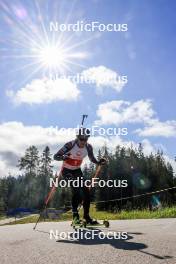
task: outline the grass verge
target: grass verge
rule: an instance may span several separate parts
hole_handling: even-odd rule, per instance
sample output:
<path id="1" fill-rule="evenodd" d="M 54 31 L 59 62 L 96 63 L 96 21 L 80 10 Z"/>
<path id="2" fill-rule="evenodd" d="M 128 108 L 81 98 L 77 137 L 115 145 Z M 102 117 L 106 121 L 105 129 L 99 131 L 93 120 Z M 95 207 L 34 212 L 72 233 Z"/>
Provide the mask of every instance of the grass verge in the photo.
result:
<path id="1" fill-rule="evenodd" d="M 6 219 L 6 216 L 2 215 L 0 215 L 0 220 L 2 220 Z"/>
<path id="2" fill-rule="evenodd" d="M 98 219 L 105 220 L 103 219 L 111 220 L 115 220 L 136 219 L 149 219 L 170 218 L 176 218 L 176 206 L 164 208 L 156 211 L 143 210 L 123 211 L 122 211 L 118 213 L 113 213 L 102 211 L 96 211 L 96 210 L 95 206 L 91 206 L 90 210 L 90 214 L 92 218 Z M 22 224 L 31 223 L 35 223 L 40 215 L 33 215 L 31 216 L 20 219 L 18 219 L 15 221 L 4 225 Z M 45 222 L 50 222 L 67 221 L 72 219 L 72 214 L 71 210 L 65 213 L 61 214 L 59 219 L 46 219 Z M 83 211 L 81 208 L 80 212 L 80 216 L 82 219 L 83 215 Z M 40 220 L 44 222 L 44 219 Z"/>

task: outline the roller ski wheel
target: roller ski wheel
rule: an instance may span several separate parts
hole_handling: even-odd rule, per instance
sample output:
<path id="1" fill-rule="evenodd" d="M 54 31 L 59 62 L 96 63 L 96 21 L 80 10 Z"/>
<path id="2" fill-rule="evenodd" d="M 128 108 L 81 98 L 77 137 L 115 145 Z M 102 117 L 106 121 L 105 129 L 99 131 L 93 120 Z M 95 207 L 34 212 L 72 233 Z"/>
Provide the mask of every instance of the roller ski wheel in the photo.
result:
<path id="1" fill-rule="evenodd" d="M 107 229 L 110 225 L 110 224 L 108 220 L 104 220 L 103 223 L 103 224 Z"/>

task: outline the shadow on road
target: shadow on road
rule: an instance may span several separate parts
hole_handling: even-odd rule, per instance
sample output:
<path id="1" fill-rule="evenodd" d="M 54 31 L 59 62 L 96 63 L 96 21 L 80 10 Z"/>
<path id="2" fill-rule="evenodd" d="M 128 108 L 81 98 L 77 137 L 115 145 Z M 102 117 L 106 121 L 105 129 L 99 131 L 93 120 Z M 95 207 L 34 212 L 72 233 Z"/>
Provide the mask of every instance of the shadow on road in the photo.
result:
<path id="1" fill-rule="evenodd" d="M 72 239 L 66 240 L 60 239 L 55 242 L 66 243 L 72 243 L 82 245 L 94 245 L 107 244 L 112 246 L 117 249 L 127 250 L 132 251 L 130 250 L 135 250 L 140 252 L 144 254 L 146 254 L 158 259 L 167 259 L 174 258 L 171 256 L 161 256 L 144 251 L 144 249 L 147 249 L 148 247 L 146 244 L 137 242 L 134 242 L 128 241 L 134 238 L 134 235 L 142 235 L 142 233 L 136 233 L 128 232 L 128 236 L 127 239 L 121 239 L 123 238 L 117 239 L 115 239 L 113 235 L 110 240 L 106 235 L 105 238 L 101 239 L 98 235 L 93 238 L 95 239 L 86 239 L 85 237 L 85 233 L 89 231 L 89 232 L 93 232 L 95 230 L 97 231 L 96 235 L 97 234 L 103 231 L 99 229 L 96 229 L 92 228 L 88 230 L 82 229 L 77 229 L 74 231 L 80 232 L 82 233 L 82 237 L 80 233 L 78 236 L 78 239 L 75 240 L 74 237 L 74 232 L 70 234 L 70 238 L 74 238 Z M 117 231 L 113 230 L 114 232 L 118 233 Z"/>

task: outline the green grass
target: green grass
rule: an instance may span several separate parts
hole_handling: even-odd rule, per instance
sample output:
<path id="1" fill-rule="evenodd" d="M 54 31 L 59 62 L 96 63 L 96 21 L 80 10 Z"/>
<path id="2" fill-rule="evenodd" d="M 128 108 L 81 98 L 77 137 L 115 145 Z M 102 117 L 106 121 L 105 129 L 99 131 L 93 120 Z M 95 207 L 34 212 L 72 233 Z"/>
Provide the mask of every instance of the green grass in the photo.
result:
<path id="1" fill-rule="evenodd" d="M 0 220 L 2 220 L 6 219 L 6 216 L 0 215 Z"/>
<path id="2" fill-rule="evenodd" d="M 165 208 L 150 212 L 149 210 L 141 210 L 143 211 L 136 210 L 129 212 L 131 211 L 122 211 L 119 217 L 119 219 L 150 219 L 167 218 L 175 218 L 176 216 L 176 207 L 171 207 L 169 208 Z"/>
<path id="3" fill-rule="evenodd" d="M 122 211 L 118 213 L 113 213 L 102 211 L 96 211 L 95 207 L 93 206 L 91 206 L 90 213 L 90 215 L 94 218 L 105 220 L 105 219 L 110 220 L 116 220 L 135 219 L 146 219 L 169 218 L 176 218 L 176 206 L 170 207 L 165 208 L 154 211 L 144 210 Z"/>
<path id="4" fill-rule="evenodd" d="M 20 224 L 35 223 L 37 220 L 39 216 L 38 214 L 30 216 L 20 219 L 16 219 L 16 221 L 14 217 L 14 221 L 9 223 L 3 224 L 4 225 L 9 225 Z M 71 210 L 67 212 L 62 214 L 59 219 L 41 219 L 42 222 L 54 222 L 63 221 L 67 221 L 72 219 L 72 214 Z"/>
<path id="5" fill-rule="evenodd" d="M 148 210 L 140 210 L 126 211 L 122 211 L 119 213 L 113 213 L 102 211 L 96 211 L 96 210 L 95 206 L 91 206 L 90 210 L 90 214 L 92 218 L 104 220 L 106 219 L 109 220 L 115 220 L 136 219 L 148 219 L 169 218 L 176 218 L 176 206 L 164 208 L 156 211 L 151 212 Z M 35 223 L 37 220 L 39 216 L 37 215 L 33 215 L 22 219 L 17 219 L 16 221 L 9 223 L 10 225 L 17 224 Z M 46 222 L 50 222 L 67 221 L 72 219 L 72 214 L 71 210 L 67 212 L 62 214 L 59 219 L 51 220 L 53 219 L 46 219 L 45 223 Z M 82 219 L 83 215 L 83 209 L 81 209 L 80 212 L 80 216 Z"/>

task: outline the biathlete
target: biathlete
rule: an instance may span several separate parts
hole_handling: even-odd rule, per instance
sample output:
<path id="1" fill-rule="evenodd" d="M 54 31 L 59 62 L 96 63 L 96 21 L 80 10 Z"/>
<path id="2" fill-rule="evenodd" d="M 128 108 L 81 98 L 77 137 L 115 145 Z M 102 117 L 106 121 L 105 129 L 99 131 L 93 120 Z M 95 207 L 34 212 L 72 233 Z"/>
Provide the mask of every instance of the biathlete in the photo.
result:
<path id="1" fill-rule="evenodd" d="M 90 161 L 97 165 L 103 165 L 107 162 L 103 157 L 98 161 L 93 154 L 93 150 L 92 146 L 88 143 L 88 139 L 90 136 L 90 130 L 86 128 L 80 128 L 76 139 L 65 144 L 54 156 L 54 160 L 63 161 L 62 174 L 63 179 L 67 180 L 72 179 L 70 180 L 79 179 L 77 180 L 84 179 L 83 174 L 81 168 L 80 168 L 84 158 L 88 155 Z M 83 202 L 83 209 L 84 213 L 83 217 L 87 224 L 96 224 L 97 222 L 92 219 L 89 214 L 90 202 L 90 189 L 84 185 L 77 187 L 71 186 L 72 192 L 72 206 L 73 220 L 75 224 L 79 224 L 80 220 L 78 211 L 78 207 L 81 202 Z"/>

